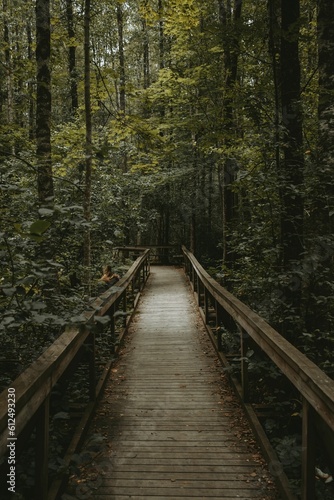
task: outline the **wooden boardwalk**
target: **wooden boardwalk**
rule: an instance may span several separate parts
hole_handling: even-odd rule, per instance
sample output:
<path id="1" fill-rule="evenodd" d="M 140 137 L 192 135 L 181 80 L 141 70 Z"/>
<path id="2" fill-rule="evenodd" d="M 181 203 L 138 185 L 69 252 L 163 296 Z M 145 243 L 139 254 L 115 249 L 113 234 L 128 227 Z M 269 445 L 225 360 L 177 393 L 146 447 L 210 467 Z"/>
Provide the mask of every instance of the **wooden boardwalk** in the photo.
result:
<path id="1" fill-rule="evenodd" d="M 104 437 L 104 444 L 91 465 L 97 473 L 92 480 L 84 482 L 86 489 L 90 488 L 91 496 L 81 498 L 149 500 L 180 499 L 278 499 L 273 483 L 246 422 L 229 387 L 202 325 L 183 272 L 172 267 L 153 267 L 147 287 L 140 301 L 136 318 L 130 329 L 126 344 L 114 368 L 92 426 L 87 446 L 100 436 Z"/>

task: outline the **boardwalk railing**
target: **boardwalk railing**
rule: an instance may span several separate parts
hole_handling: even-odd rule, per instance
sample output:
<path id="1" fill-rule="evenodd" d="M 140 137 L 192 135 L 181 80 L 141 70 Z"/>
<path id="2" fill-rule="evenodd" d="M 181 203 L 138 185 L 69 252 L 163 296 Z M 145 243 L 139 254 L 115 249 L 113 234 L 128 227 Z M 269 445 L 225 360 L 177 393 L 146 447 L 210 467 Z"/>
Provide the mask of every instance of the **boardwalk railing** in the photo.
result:
<path id="1" fill-rule="evenodd" d="M 244 403 L 250 403 L 248 390 L 247 353 L 249 342 L 253 342 L 281 371 L 293 385 L 300 394 L 302 399 L 302 444 L 301 448 L 302 460 L 302 500 L 312 500 L 316 499 L 315 490 L 315 440 L 322 437 L 332 464 L 334 463 L 333 452 L 334 430 L 334 382 L 312 362 L 285 339 L 258 315 L 216 282 L 202 267 L 193 255 L 186 248 L 182 246 L 185 262 L 185 270 L 191 284 L 204 320 L 217 351 L 221 353 L 222 349 L 222 340 L 220 334 L 214 335 L 215 329 L 218 333 L 222 324 L 228 331 L 233 323 L 240 338 L 241 351 L 240 360 L 240 378 L 241 382 L 240 395 Z M 280 470 L 277 463 L 272 464 L 279 476 Z M 267 456 L 269 460 L 274 458 Z M 265 439 L 264 432 L 262 436 Z"/>
<path id="2" fill-rule="evenodd" d="M 116 260 L 128 258 L 135 258 L 142 252 L 147 249 L 150 249 L 150 260 L 151 264 L 161 264 L 159 265 L 177 264 L 182 261 L 182 254 L 180 254 L 180 245 L 147 245 L 145 246 L 123 246 L 115 247 L 114 250 Z"/>
<path id="3" fill-rule="evenodd" d="M 52 416 L 50 410 L 50 399 L 56 384 L 71 379 L 81 360 L 85 360 L 88 367 L 88 390 L 86 407 L 64 460 L 65 465 L 78 446 L 84 429 L 88 424 L 95 406 L 95 402 L 103 386 L 104 381 L 111 365 L 111 359 L 116 352 L 127 327 L 131 313 L 135 309 L 140 294 L 150 273 L 149 250 L 146 250 L 133 264 L 129 270 L 119 282 L 92 302 L 89 309 L 85 314 L 86 321 L 78 326 L 70 326 L 58 338 L 37 360 L 18 376 L 9 389 L 0 394 L 0 457 L 5 458 L 1 466 L 6 473 L 1 475 L 6 478 L 6 485 L 2 485 L 3 494 L 11 487 L 11 481 L 15 490 L 15 470 L 17 457 L 30 436 L 35 432 L 36 438 L 35 469 L 36 474 L 34 500 L 56 499 L 61 480 L 55 481 L 49 489 L 48 474 L 50 439 L 50 421 Z M 95 339 L 97 330 L 94 325 L 100 326 L 104 323 L 109 328 L 108 336 L 110 349 L 109 359 L 98 380 L 95 353 Z M 121 326 L 116 326 L 117 318 L 121 319 Z M 109 321 L 101 321 L 102 316 Z"/>

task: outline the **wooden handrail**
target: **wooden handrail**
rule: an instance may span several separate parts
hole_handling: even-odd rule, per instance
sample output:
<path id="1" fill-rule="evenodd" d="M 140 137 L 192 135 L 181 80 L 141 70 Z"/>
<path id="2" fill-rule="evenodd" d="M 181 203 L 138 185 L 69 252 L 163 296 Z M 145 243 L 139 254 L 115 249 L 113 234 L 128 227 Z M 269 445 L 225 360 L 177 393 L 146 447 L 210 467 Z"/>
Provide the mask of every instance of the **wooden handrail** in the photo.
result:
<path id="1" fill-rule="evenodd" d="M 212 298 L 216 308 L 220 306 L 240 329 L 243 337 L 245 332 L 283 373 L 304 398 L 303 411 L 303 419 L 308 422 L 311 413 L 317 414 L 327 425 L 330 430 L 334 433 L 334 381 L 329 377 L 317 366 L 277 332 L 261 317 L 215 281 L 202 267 L 192 253 L 183 246 L 182 250 L 184 255 L 187 274 L 199 301 L 199 287 L 201 286 Z M 308 463 L 303 463 L 304 474 L 308 476 L 303 478 L 303 491 L 302 496 L 303 500 L 314 498 L 313 488 L 309 476 L 311 473 L 314 479 L 314 468 Z M 308 442 L 311 438 L 309 426 L 302 426 L 306 429 L 303 438 L 303 455 L 308 461 L 313 459 L 308 452 Z M 204 310 L 203 317 L 206 322 L 206 314 Z M 244 387 L 242 392 L 246 395 L 247 391 Z M 219 350 L 218 341 L 215 347 Z M 208 308 L 204 303 L 203 308 Z"/>
<path id="2" fill-rule="evenodd" d="M 10 438 L 8 426 L 8 390 L 4 390 L 0 395 L 0 456 L 5 456 L 8 451 L 8 442 L 19 439 L 20 435 L 30 422 L 36 417 L 43 405 L 47 408 L 46 421 L 49 416 L 48 410 L 49 404 L 48 400 L 52 390 L 63 374 L 74 363 L 82 345 L 95 335 L 93 330 L 89 327 L 94 321 L 96 316 L 102 316 L 109 313 L 114 314 L 116 306 L 124 296 L 125 303 L 127 290 L 131 285 L 134 289 L 134 281 L 139 288 L 139 294 L 146 281 L 149 274 L 149 256 L 150 250 L 146 250 L 133 264 L 126 274 L 120 280 L 116 286 L 112 287 L 92 302 L 88 310 L 84 313 L 85 323 L 81 325 L 68 327 L 50 347 L 12 382 L 10 386 L 11 394 L 15 394 L 15 437 Z M 43 479 L 45 485 L 40 487 L 35 497 L 45 500 L 47 496 L 47 482 Z M 44 471 L 48 456 L 39 457 L 39 463 L 44 462 Z M 138 295 L 134 300 L 134 307 L 138 299 Z M 39 446 L 40 450 L 48 446 Z"/>

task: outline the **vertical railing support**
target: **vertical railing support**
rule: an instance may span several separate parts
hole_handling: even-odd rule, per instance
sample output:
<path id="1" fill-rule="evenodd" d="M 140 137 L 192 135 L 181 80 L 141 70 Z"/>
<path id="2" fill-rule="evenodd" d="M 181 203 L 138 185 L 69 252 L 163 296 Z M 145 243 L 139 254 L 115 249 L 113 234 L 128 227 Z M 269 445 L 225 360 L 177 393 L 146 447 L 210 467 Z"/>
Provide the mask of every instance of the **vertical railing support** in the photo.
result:
<path id="1" fill-rule="evenodd" d="M 95 352 L 95 332 L 91 332 L 89 339 L 88 347 L 89 351 L 89 397 L 90 401 L 95 401 L 96 397 L 96 375 Z"/>
<path id="2" fill-rule="evenodd" d="M 314 414 L 314 410 L 305 398 L 303 398 L 302 421 L 302 491 L 301 500 L 312 500 L 316 498 L 315 487 L 315 433 Z"/>
<path id="3" fill-rule="evenodd" d="M 217 339 L 217 348 L 220 352 L 223 350 L 222 345 L 222 335 L 221 331 L 222 317 L 222 309 L 217 300 L 215 298 L 216 323 Z"/>
<path id="4" fill-rule="evenodd" d="M 35 500 L 46 500 L 48 495 L 48 464 L 49 442 L 49 435 L 50 395 L 46 397 L 46 398 L 39 409 L 36 416 L 36 444 L 35 477 Z"/>
<path id="5" fill-rule="evenodd" d="M 242 398 L 244 402 L 249 402 L 249 393 L 248 370 L 248 362 L 247 353 L 249 345 L 248 344 L 248 340 L 249 336 L 238 324 L 238 328 L 240 335 L 241 357 L 241 376 L 242 394 Z"/>
<path id="6" fill-rule="evenodd" d="M 208 293 L 206 288 L 204 286 L 204 312 L 205 320 L 206 324 L 209 324 L 209 298 Z"/>
<path id="7" fill-rule="evenodd" d="M 123 296 L 123 310 L 124 314 L 123 319 L 123 327 L 125 328 L 127 324 L 127 290 L 125 290 Z"/>
<path id="8" fill-rule="evenodd" d="M 115 354 L 116 350 L 116 340 L 115 321 L 115 303 L 114 303 L 111 308 L 110 313 L 111 322 L 110 323 L 110 331 L 111 349 L 111 353 L 114 354 Z"/>

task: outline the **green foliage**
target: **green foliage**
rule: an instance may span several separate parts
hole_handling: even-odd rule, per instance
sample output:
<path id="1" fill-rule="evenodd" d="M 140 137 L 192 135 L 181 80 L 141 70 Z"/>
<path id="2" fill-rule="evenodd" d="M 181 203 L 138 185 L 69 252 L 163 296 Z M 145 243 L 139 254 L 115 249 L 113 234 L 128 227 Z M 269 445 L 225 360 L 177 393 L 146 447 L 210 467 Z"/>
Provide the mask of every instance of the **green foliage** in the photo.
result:
<path id="1" fill-rule="evenodd" d="M 94 6 L 91 22 L 92 68 L 91 88 L 93 131 L 92 215 L 90 221 L 84 220 L 82 208 L 85 192 L 85 143 L 83 60 L 83 5 L 74 1 L 74 36 L 70 37 L 63 2 L 57 1 L 52 4 L 52 95 L 53 99 L 52 150 L 55 196 L 45 207 L 37 204 L 35 147 L 33 131 L 35 62 L 31 50 L 34 45 L 34 10 L 25 2 L 18 2 L 14 17 L 12 4 L 1 14 L 2 34 L 8 28 L 9 40 L 1 39 L 3 89 L 0 121 L 1 157 L 1 260 L 4 270 L 1 283 L 2 332 L 10 344 L 20 344 L 12 337 L 15 330 L 19 336 L 54 337 L 66 321 L 80 317 L 79 311 L 86 291 L 81 287 L 84 232 L 89 228 L 92 236 L 92 280 L 94 284 L 103 264 L 112 260 L 113 247 L 129 243 L 183 243 L 194 248 L 199 258 L 225 285 L 278 328 L 290 317 L 296 326 L 295 343 L 329 373 L 333 373 L 332 341 L 334 296 L 332 284 L 332 235 L 326 222 L 317 223 L 317 211 L 327 177 L 318 167 L 318 100 L 316 19 L 314 1 L 303 2 L 300 26 L 300 56 L 302 63 L 302 100 L 305 143 L 305 180 L 303 188 L 305 243 L 304 261 L 291 271 L 284 268 L 281 243 L 282 183 L 279 163 L 282 159 L 282 131 L 275 92 L 267 3 L 243 2 L 242 18 L 236 22 L 228 14 L 224 22 L 217 1 L 172 1 L 162 2 L 162 11 L 158 12 L 158 3 L 150 0 L 143 2 L 121 2 L 124 58 L 125 67 L 121 68 L 119 30 L 116 3 L 103 1 Z M 76 48 L 76 79 L 79 101 L 78 110 L 72 111 L 70 104 L 70 77 L 68 73 L 68 48 Z M 298 316 L 283 291 L 284 287 L 300 287 L 302 300 L 302 316 Z M 239 55 L 236 78 L 232 86 L 228 84 L 230 73 L 229 58 L 238 51 Z M 226 223 L 226 195 L 230 199 L 232 223 Z M 233 265 L 224 254 L 226 237 L 229 242 Z M 126 110 L 120 109 L 120 93 L 122 86 L 125 94 Z M 144 76 L 144 47 L 149 54 Z M 274 55 L 279 66 L 279 52 Z M 123 68 L 125 81 L 121 81 Z"/>

